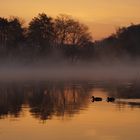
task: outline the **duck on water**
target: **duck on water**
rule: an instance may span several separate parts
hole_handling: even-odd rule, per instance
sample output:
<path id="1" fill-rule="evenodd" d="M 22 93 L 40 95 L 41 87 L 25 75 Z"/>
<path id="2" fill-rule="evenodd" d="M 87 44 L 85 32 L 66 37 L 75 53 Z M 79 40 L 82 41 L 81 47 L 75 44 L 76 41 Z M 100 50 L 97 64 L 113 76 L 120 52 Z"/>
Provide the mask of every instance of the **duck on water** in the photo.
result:
<path id="1" fill-rule="evenodd" d="M 104 100 L 100 97 L 98 97 L 92 96 L 91 99 L 92 97 L 92 102 L 96 102 L 94 101 L 98 102 Z M 115 100 L 115 98 L 113 97 L 107 97 L 106 101 L 109 102 L 114 102 Z"/>
<path id="2" fill-rule="evenodd" d="M 92 102 L 97 101 L 102 101 L 102 98 L 100 97 L 96 97 L 92 96 L 91 99 L 92 97 Z"/>
<path id="3" fill-rule="evenodd" d="M 107 102 L 114 102 L 115 100 L 115 98 L 113 97 L 107 97 Z"/>

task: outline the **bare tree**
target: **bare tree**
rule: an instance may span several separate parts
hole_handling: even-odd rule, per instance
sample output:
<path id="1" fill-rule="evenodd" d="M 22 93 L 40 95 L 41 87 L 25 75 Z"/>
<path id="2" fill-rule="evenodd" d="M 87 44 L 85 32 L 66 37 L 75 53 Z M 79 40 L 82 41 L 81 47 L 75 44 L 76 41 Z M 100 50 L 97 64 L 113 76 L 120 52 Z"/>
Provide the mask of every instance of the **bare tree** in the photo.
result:
<path id="1" fill-rule="evenodd" d="M 92 40 L 92 38 L 88 30 L 88 27 L 82 24 L 75 20 L 70 16 L 66 15 L 59 15 L 55 20 L 55 28 L 56 40 L 57 40 L 56 42 L 61 45 L 69 45 L 67 44 L 72 45 L 82 46 L 87 42 L 88 42 Z"/>

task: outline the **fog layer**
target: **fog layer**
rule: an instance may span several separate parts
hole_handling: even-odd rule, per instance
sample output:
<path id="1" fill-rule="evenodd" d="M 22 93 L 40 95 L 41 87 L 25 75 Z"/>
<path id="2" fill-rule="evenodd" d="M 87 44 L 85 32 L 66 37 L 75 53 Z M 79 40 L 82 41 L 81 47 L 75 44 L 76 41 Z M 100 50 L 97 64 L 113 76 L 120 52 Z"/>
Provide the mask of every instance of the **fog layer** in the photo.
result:
<path id="1" fill-rule="evenodd" d="M 25 66 L 16 64 L 12 65 L 1 65 L 0 68 L 0 81 L 9 80 L 91 80 L 95 81 L 110 80 L 131 80 L 136 79 L 134 80 L 139 80 L 140 76 L 140 66 L 136 63 L 119 63 L 115 64 L 103 63 L 85 64 L 81 63 L 77 64 L 57 64 L 59 63 L 53 64 L 55 63 L 51 64 L 52 63 L 48 64 L 41 64 L 31 65 Z"/>

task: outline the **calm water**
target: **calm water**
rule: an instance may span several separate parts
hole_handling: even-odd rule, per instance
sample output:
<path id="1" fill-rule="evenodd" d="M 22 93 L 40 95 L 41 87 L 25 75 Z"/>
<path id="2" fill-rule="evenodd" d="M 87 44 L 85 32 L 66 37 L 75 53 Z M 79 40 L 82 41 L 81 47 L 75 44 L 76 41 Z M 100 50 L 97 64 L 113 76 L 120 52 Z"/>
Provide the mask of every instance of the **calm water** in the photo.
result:
<path id="1" fill-rule="evenodd" d="M 104 83 L 100 82 L 96 83 L 92 82 L 51 82 L 27 82 L 23 83 L 1 83 L 0 86 L 0 140 L 47 140 L 104 140 L 139 140 L 140 138 L 140 84 L 136 82 L 112 83 Z M 91 102 L 91 95 L 102 97 L 104 101 L 98 102 Z M 108 96 L 117 98 L 115 102 L 107 102 L 106 99 Z"/>

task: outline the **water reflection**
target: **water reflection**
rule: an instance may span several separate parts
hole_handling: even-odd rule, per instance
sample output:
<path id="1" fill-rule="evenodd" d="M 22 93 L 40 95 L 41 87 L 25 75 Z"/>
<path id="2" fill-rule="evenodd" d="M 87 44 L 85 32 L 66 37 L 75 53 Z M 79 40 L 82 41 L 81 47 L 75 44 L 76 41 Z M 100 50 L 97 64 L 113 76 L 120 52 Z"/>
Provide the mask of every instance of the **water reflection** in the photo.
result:
<path id="1" fill-rule="evenodd" d="M 107 93 L 111 96 L 114 96 L 118 98 L 129 99 L 140 99 L 140 83 L 138 82 L 134 82 L 136 81 L 117 85 L 110 85 L 105 87 L 105 89 L 109 92 Z"/>
<path id="2" fill-rule="evenodd" d="M 139 84 L 123 84 L 84 82 L 63 82 L 59 83 L 55 82 L 27 82 L 23 83 L 12 83 L 0 84 L 0 139 L 3 140 L 16 140 L 14 139 L 27 140 L 31 139 L 38 140 L 38 139 L 45 140 L 47 139 L 52 140 L 58 140 L 56 139 L 65 140 L 65 139 L 72 140 L 86 140 L 84 139 L 93 140 L 117 140 L 123 140 L 125 139 L 130 140 L 134 139 L 139 140 L 140 119 L 140 103 L 139 92 L 140 94 Z M 92 97 L 98 97 L 102 99 L 102 101 L 98 101 L 92 102 Z M 112 102 L 107 102 L 107 97 L 114 97 L 116 101 Z"/>
<path id="3" fill-rule="evenodd" d="M 128 106 L 132 108 L 140 108 L 140 100 L 136 100 L 132 101 L 126 100 L 125 101 L 121 100 L 122 101 L 118 101 L 116 102 L 118 106 L 118 108 L 122 109 L 120 108 L 126 108 L 124 107 Z"/>
<path id="4" fill-rule="evenodd" d="M 124 84 L 119 85 L 107 84 L 100 86 L 95 83 L 92 84 L 87 82 L 73 83 L 56 83 L 46 82 L 44 83 L 25 83 L 11 84 L 13 83 L 7 84 L 1 84 L 0 89 L 0 118 L 3 119 L 9 116 L 16 117 L 20 117 L 24 108 L 24 107 L 28 107 L 30 111 L 29 111 L 32 116 L 39 119 L 44 120 L 50 119 L 54 116 L 62 117 L 66 116 L 71 117 L 75 114 L 78 114 L 80 110 L 83 110 L 87 108 L 91 102 L 90 98 L 94 96 L 96 94 L 94 91 L 97 87 L 101 90 L 105 91 L 106 95 L 103 95 L 103 97 L 115 97 L 115 102 L 111 102 L 117 104 L 118 108 L 127 106 L 134 107 L 140 107 L 140 94 L 140 87 L 138 83 Z M 104 99 L 103 101 L 100 102 L 104 102 Z"/>
<path id="5" fill-rule="evenodd" d="M 42 120 L 50 119 L 54 115 L 58 116 L 62 116 L 66 115 L 71 116 L 78 112 L 79 110 L 83 109 L 88 106 L 89 100 L 88 100 L 92 90 L 91 86 L 89 86 L 86 84 L 66 84 L 62 83 L 62 84 L 47 83 L 45 84 L 38 84 L 32 85 L 24 84 L 4 85 L 0 87 L 0 117 L 3 118 L 7 116 L 8 115 L 16 117 L 19 117 L 21 112 L 22 112 L 22 106 L 26 106 L 30 108 L 30 112 L 33 116 Z"/>
<path id="6" fill-rule="evenodd" d="M 126 106 L 130 106 L 132 108 L 136 107 L 140 108 L 140 85 L 139 81 L 133 81 L 131 82 L 130 82 L 122 84 L 116 85 L 118 84 L 114 85 L 109 85 L 104 88 L 108 93 L 109 96 L 112 96 L 117 98 L 118 100 L 116 101 L 116 105 L 117 103 L 119 108 L 124 108 Z"/>

